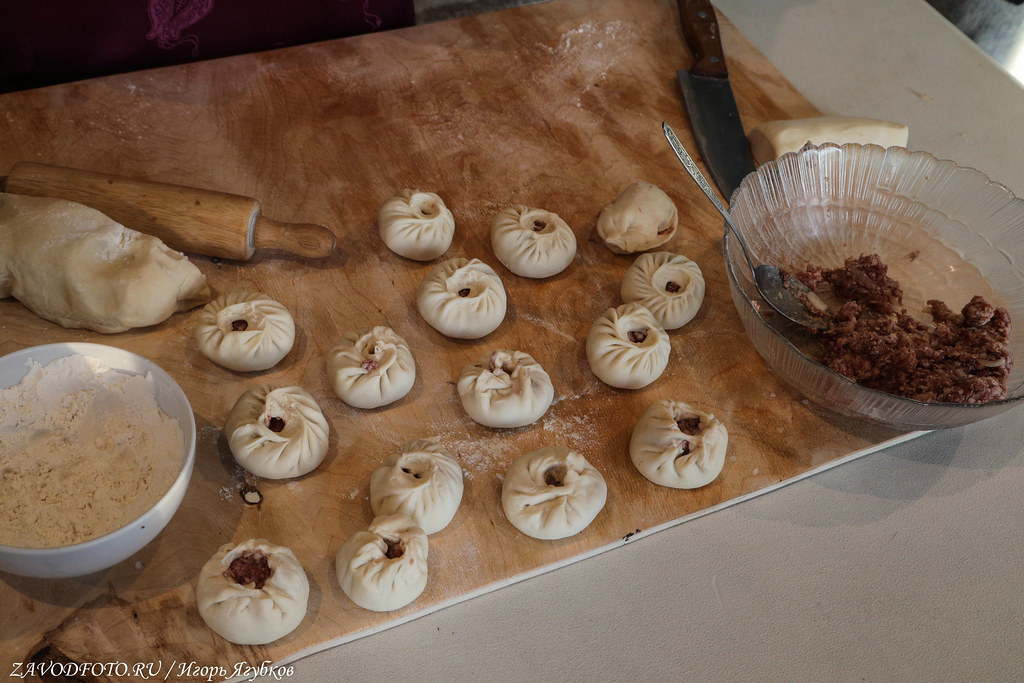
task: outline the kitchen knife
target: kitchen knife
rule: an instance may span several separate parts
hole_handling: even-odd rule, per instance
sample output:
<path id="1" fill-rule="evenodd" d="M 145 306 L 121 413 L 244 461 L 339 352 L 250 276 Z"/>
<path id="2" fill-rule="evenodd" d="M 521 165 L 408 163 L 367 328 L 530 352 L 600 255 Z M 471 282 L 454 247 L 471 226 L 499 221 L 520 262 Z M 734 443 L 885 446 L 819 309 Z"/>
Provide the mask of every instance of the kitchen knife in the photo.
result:
<path id="1" fill-rule="evenodd" d="M 756 169 L 730 84 L 714 8 L 708 0 L 678 0 L 683 32 L 688 46 L 695 60 L 690 70 L 677 72 L 686 110 L 690 119 L 698 150 L 713 180 L 725 199 L 729 199 L 744 177 Z"/>

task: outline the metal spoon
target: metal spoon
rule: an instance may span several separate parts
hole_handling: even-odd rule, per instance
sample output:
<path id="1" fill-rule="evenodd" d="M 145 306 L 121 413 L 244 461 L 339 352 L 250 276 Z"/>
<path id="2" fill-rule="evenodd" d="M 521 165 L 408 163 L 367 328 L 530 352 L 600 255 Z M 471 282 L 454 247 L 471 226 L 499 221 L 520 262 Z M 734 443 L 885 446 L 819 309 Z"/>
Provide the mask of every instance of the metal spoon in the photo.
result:
<path id="1" fill-rule="evenodd" d="M 814 328 L 823 328 L 826 320 L 811 311 L 807 304 L 808 300 L 826 312 L 828 308 L 821 299 L 796 278 L 789 277 L 785 283 L 778 267 L 766 264 L 754 266 L 746 244 L 730 215 L 690 156 L 685 150 L 669 125 L 663 121 L 663 131 L 678 158 L 689 174 L 720 213 L 739 244 L 745 260 L 751 271 L 756 288 L 768 304 L 776 311 L 789 320 L 799 325 Z"/>

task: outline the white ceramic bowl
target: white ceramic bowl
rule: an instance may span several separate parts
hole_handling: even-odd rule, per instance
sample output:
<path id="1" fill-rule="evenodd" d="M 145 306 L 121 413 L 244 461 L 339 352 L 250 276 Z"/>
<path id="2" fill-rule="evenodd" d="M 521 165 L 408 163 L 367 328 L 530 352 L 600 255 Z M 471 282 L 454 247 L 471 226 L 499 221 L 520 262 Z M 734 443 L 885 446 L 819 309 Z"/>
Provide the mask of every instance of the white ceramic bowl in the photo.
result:
<path id="1" fill-rule="evenodd" d="M 151 361 L 139 355 L 110 346 L 86 343 L 59 343 L 26 348 L 0 357 L 0 389 L 17 385 L 28 371 L 27 361 L 33 360 L 43 365 L 62 357 L 75 354 L 95 358 L 111 369 L 142 375 L 151 373 L 157 403 L 163 412 L 177 420 L 183 435 L 184 457 L 177 476 L 170 487 L 152 507 L 127 525 L 105 535 L 76 544 L 49 548 L 28 548 L 0 545 L 0 570 L 24 576 L 40 578 L 61 578 L 85 575 L 112 567 L 140 550 L 163 530 L 177 510 L 185 494 L 194 465 L 196 429 L 193 412 L 185 394 L 172 377 Z"/>
<path id="2" fill-rule="evenodd" d="M 778 375 L 807 398 L 840 414 L 906 430 L 954 427 L 991 417 L 1024 403 L 1024 200 L 979 172 L 926 153 L 867 145 L 825 145 L 788 154 L 749 175 L 731 197 L 730 212 L 756 261 L 799 271 L 811 264 L 829 268 L 843 266 L 844 259 L 877 252 L 904 290 L 904 306 L 921 321 L 929 319 L 922 313 L 927 299 L 942 299 L 956 312 L 977 293 L 1009 312 L 1012 323 L 1009 345 L 1017 360 L 1007 381 L 1007 398 L 986 403 L 926 403 L 860 386 L 814 360 L 814 338 L 772 311 L 757 292 L 736 239 L 726 229 L 723 247 L 734 304 L 755 348 Z"/>

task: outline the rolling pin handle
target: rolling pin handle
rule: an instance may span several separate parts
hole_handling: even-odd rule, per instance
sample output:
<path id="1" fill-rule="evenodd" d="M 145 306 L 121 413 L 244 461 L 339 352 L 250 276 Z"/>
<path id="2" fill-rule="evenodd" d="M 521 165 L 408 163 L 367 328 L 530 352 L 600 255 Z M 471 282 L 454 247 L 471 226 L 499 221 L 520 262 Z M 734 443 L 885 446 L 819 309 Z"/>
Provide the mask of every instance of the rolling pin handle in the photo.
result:
<path id="1" fill-rule="evenodd" d="M 278 249 L 309 258 L 326 258 L 332 254 L 335 246 L 336 239 L 333 233 L 326 227 L 314 224 L 286 223 L 276 221 L 259 215 L 253 226 L 253 241 L 256 248 L 265 248 Z"/>

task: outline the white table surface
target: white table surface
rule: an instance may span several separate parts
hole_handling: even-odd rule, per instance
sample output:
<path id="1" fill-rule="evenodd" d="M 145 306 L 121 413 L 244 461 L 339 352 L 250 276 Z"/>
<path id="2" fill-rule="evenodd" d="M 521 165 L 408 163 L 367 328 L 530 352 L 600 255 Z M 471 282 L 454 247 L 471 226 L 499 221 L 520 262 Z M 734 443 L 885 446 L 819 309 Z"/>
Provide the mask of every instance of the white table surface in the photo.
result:
<path id="1" fill-rule="evenodd" d="M 767 494 L 387 630 L 292 662 L 295 681 L 735 680 L 1024 680 L 1024 414 L 1019 410 L 970 427 L 933 433 L 842 465 Z M 910 145 L 979 169 L 1021 194 L 1024 188 L 1024 88 L 922 0 L 717 0 L 716 5 L 822 113 L 878 117 L 909 124 Z"/>

